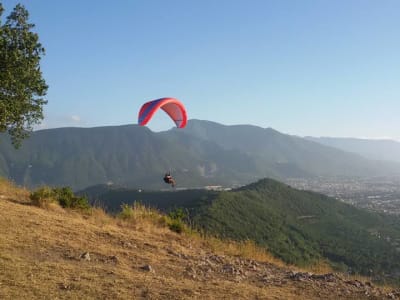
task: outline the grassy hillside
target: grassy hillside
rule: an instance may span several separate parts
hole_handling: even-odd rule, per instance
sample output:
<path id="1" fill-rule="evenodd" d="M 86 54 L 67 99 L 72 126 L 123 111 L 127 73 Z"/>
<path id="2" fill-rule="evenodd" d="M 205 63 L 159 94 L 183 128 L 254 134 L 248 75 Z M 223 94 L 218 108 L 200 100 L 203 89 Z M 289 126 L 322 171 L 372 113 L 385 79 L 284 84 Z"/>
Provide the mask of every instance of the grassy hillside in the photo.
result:
<path id="1" fill-rule="evenodd" d="M 301 192 L 272 180 L 263 180 L 234 192 L 225 192 L 212 199 L 209 206 L 204 208 L 197 214 L 195 219 L 202 227 L 211 232 L 217 232 L 222 236 L 238 239 L 252 238 L 262 245 L 267 246 L 270 251 L 287 262 L 299 264 L 307 263 L 322 256 L 328 259 L 344 270 L 359 272 L 366 274 L 373 273 L 377 275 L 396 274 L 400 271 L 400 253 L 396 248 L 400 239 L 400 222 L 398 218 L 380 215 L 361 210 L 328 197 L 312 192 Z"/>
<path id="2" fill-rule="evenodd" d="M 286 266 L 249 242 L 244 243 L 224 242 L 209 238 L 204 239 L 192 234 L 178 234 L 169 230 L 160 221 L 164 217 L 153 210 L 137 207 L 130 218 L 109 217 L 98 209 L 83 213 L 53 205 L 43 208 L 33 206 L 29 199 L 29 191 L 17 188 L 4 180 L 0 181 L 0 299 L 191 299 L 357 299 L 361 294 L 376 299 L 387 297 L 396 298 L 400 290 L 392 290 L 387 287 L 377 287 L 363 280 L 336 274 L 315 274 Z"/>
<path id="3" fill-rule="evenodd" d="M 400 270 L 400 253 L 398 249 L 400 242 L 400 219 L 393 217 L 364 211 L 323 195 L 311 192 L 297 190 L 271 179 L 266 179 L 233 191 L 223 192 L 213 192 L 204 190 L 167 192 L 143 192 L 124 190 L 109 191 L 97 196 L 98 201 L 112 210 L 116 210 L 122 203 L 130 203 L 137 201 L 154 206 L 166 211 L 179 207 L 184 207 L 191 217 L 190 221 L 207 232 L 226 238 L 238 240 L 250 239 L 267 248 L 276 256 L 289 263 L 300 265 L 308 265 L 321 259 L 328 259 L 335 268 L 343 271 L 360 273 L 378 278 L 397 277 Z"/>

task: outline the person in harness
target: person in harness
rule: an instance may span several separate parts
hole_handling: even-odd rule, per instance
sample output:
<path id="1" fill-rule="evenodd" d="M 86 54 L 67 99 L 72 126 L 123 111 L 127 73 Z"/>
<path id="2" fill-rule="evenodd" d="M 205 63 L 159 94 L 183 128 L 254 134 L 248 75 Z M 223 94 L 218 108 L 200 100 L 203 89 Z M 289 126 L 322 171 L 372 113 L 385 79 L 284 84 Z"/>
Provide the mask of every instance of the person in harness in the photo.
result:
<path id="1" fill-rule="evenodd" d="M 170 174 L 170 172 L 167 172 L 164 177 L 163 179 L 165 183 L 170 184 L 171 184 L 172 187 L 175 187 L 175 181 Z"/>

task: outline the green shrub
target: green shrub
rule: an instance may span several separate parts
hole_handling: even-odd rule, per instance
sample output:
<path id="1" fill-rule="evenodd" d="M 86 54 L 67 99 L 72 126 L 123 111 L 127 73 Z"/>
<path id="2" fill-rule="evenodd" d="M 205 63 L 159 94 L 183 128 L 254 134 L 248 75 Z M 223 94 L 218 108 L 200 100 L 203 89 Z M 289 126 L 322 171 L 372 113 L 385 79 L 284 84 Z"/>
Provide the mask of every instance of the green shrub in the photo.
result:
<path id="1" fill-rule="evenodd" d="M 170 212 L 169 212 L 168 216 L 172 219 L 177 220 L 183 220 L 187 218 L 187 215 L 182 208 L 177 208 Z"/>
<path id="2" fill-rule="evenodd" d="M 47 207 L 51 203 L 57 203 L 64 208 L 87 210 L 91 207 L 90 206 L 86 197 L 75 196 L 73 192 L 70 187 L 54 188 L 46 187 L 42 187 L 31 193 L 30 198 L 33 204 L 40 207 Z"/>
<path id="3" fill-rule="evenodd" d="M 127 204 L 123 204 L 122 206 L 121 204 L 121 211 L 118 215 L 121 219 L 126 220 L 132 219 L 134 216 L 134 211 L 133 207 Z"/>
<path id="4" fill-rule="evenodd" d="M 180 219 L 170 219 L 167 223 L 170 230 L 171 230 L 178 233 L 186 232 L 186 224 Z"/>
<path id="5" fill-rule="evenodd" d="M 44 186 L 46 187 L 41 187 L 39 188 L 35 191 L 30 194 L 30 199 L 33 205 L 40 207 L 48 207 L 50 203 L 56 203 L 57 201 L 54 191 L 50 187 Z"/>
<path id="6" fill-rule="evenodd" d="M 66 208 L 79 209 L 86 210 L 90 208 L 90 206 L 86 197 L 83 197 L 75 196 L 71 188 L 69 187 L 64 187 L 60 188 L 57 188 L 53 189 L 56 195 L 58 202 L 62 207 Z"/>
<path id="7" fill-rule="evenodd" d="M 175 232 L 180 233 L 188 231 L 187 226 L 184 221 L 187 217 L 187 215 L 182 208 L 177 208 L 169 213 L 168 215 L 167 222 L 169 229 Z"/>

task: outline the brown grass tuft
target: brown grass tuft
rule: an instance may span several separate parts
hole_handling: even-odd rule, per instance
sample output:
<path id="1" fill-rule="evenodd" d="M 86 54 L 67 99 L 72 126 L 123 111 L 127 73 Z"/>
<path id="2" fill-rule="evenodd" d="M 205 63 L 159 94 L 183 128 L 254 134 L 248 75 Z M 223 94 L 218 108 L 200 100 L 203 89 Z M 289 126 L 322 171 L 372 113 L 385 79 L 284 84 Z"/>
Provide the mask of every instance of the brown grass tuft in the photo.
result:
<path id="1" fill-rule="evenodd" d="M 218 254 L 233 256 L 238 256 L 243 258 L 255 260 L 274 264 L 278 266 L 288 266 L 284 262 L 279 259 L 275 257 L 265 248 L 258 246 L 254 241 L 248 240 L 243 241 L 223 240 L 214 237 L 206 236 L 201 236 L 202 242 L 214 252 Z"/>
<path id="2" fill-rule="evenodd" d="M 334 271 L 331 265 L 326 260 L 322 260 L 322 259 L 311 265 L 306 267 L 300 268 L 301 271 L 304 271 L 313 273 L 322 274 L 333 273 Z"/>
<path id="3" fill-rule="evenodd" d="M 145 232 L 153 232 L 158 231 L 162 228 L 167 228 L 167 220 L 166 216 L 162 215 L 159 211 L 153 208 L 148 207 L 136 202 L 132 205 L 124 204 L 121 207 L 121 211 L 116 217 L 116 221 L 119 226 L 124 227 L 129 227 Z"/>

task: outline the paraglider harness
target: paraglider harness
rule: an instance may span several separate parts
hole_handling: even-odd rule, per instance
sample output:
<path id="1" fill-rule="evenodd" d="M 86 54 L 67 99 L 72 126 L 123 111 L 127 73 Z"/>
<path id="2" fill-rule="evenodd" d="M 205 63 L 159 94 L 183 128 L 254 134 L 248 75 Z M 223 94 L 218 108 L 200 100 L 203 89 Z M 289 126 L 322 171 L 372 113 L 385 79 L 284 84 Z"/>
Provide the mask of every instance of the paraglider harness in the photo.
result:
<path id="1" fill-rule="evenodd" d="M 174 180 L 170 174 L 170 172 L 169 172 L 167 173 L 166 173 L 163 179 L 165 183 L 173 185 L 171 186 L 173 187 L 175 186 L 175 182 Z"/>

